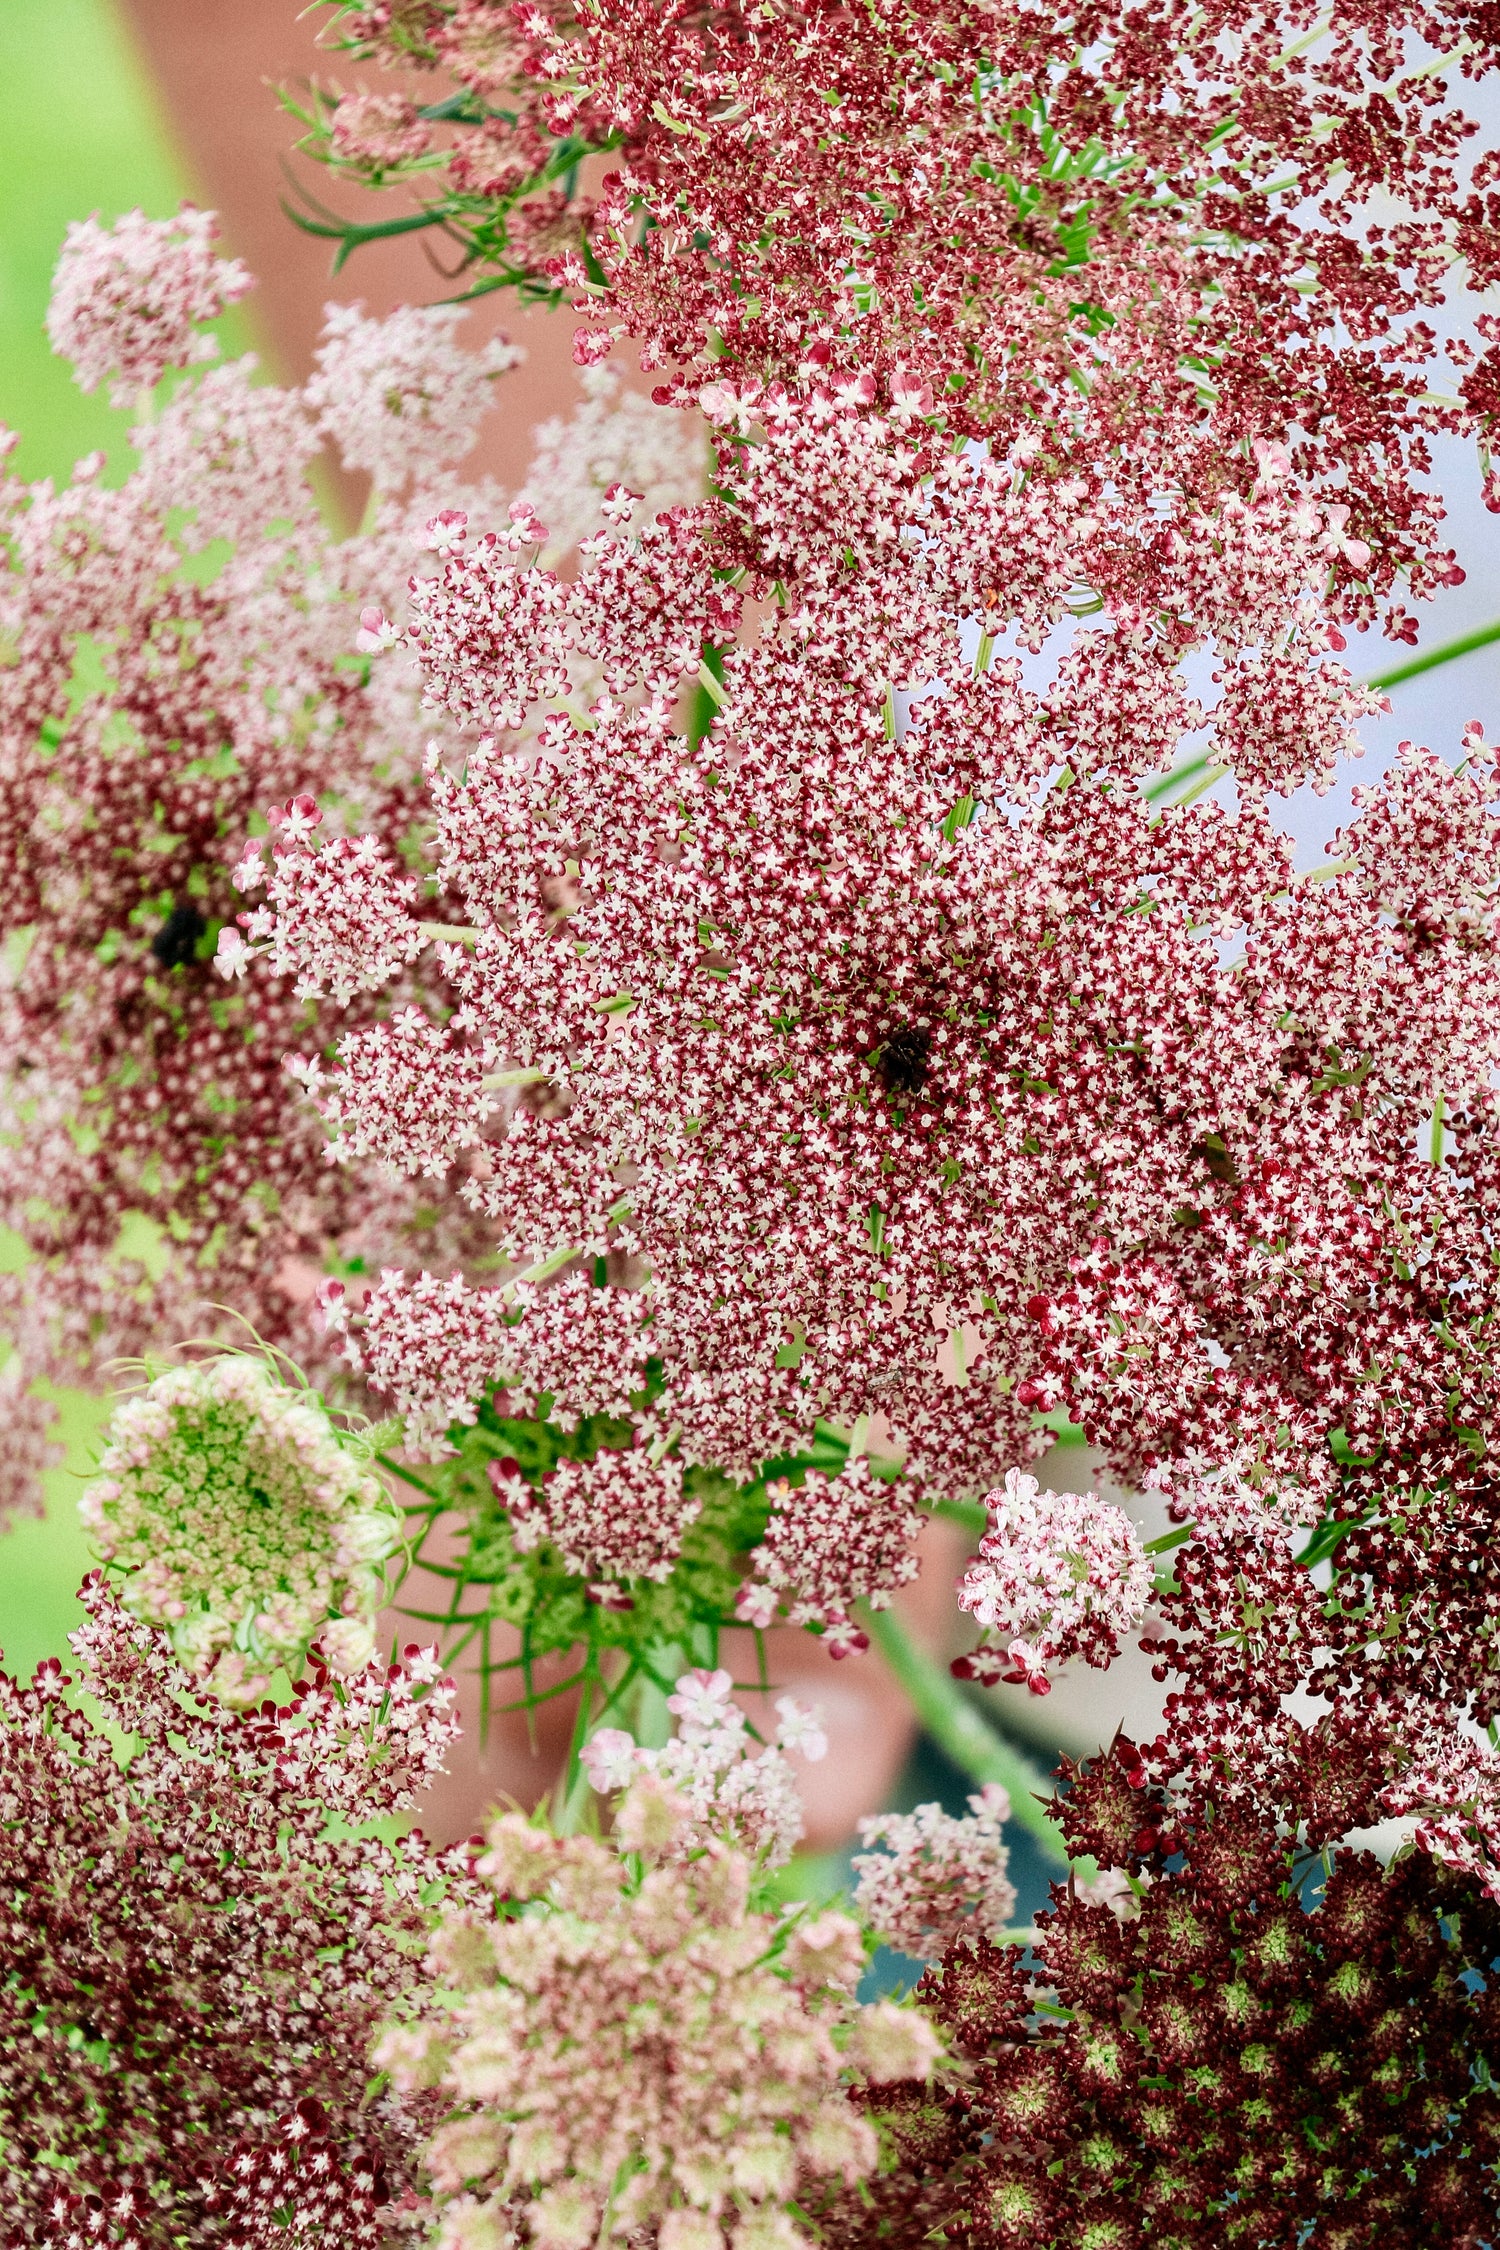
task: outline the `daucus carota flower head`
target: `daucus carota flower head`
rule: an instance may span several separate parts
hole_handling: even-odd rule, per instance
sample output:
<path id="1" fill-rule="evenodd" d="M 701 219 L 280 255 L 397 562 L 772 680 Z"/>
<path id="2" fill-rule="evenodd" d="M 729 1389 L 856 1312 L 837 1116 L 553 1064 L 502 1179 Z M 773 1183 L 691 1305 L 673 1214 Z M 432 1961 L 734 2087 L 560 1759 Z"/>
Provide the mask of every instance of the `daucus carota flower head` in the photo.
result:
<path id="1" fill-rule="evenodd" d="M 1096 1496 L 1043 1490 L 1034 1476 L 1012 1469 L 1001 1488 L 988 1496 L 989 1528 L 960 1585 L 957 1599 L 985 1628 L 986 1640 L 977 1652 L 960 1661 L 965 1677 L 1027 1681 L 1035 1692 L 1048 1692 L 1047 1668 L 1081 1654 L 1091 1665 L 1107 1666 L 1118 1652 L 1120 1639 L 1142 1621 L 1154 1580 L 1134 1526 L 1121 1508 Z"/>
<path id="2" fill-rule="evenodd" d="M 381 492 L 396 492 L 412 482 L 421 485 L 468 456 L 490 403 L 493 379 L 517 364 L 524 354 L 500 335 L 476 352 L 465 351 L 456 340 L 464 309 L 450 306 L 403 307 L 383 318 L 365 315 L 362 305 L 328 305 L 316 373 L 306 388 L 307 401 L 351 468 L 368 470 Z"/>
<path id="3" fill-rule="evenodd" d="M 868 1458 L 859 1455 L 834 1477 L 812 1468 L 797 1487 L 782 1478 L 769 1487 L 773 1505 L 765 1539 L 750 1557 L 753 1575 L 740 1595 L 739 1612 L 748 1622 L 768 1623 L 778 1601 L 793 1623 L 815 1625 L 823 1632 L 830 1654 L 837 1658 L 868 1646 L 868 1639 L 851 1615 L 855 1602 L 865 1598 L 874 1609 L 888 1607 L 896 1590 L 916 1576 L 918 1566 L 912 1547 L 922 1521 L 900 1486 L 873 1475 Z"/>
<path id="4" fill-rule="evenodd" d="M 454 2110 L 426 2153 L 446 2246 L 522 2233 L 541 2250 L 579 2250 L 602 2235 L 658 2241 L 668 2250 L 791 2249 L 804 2239 L 787 2206 L 830 2179 L 853 2181 L 874 2167 L 876 2138 L 839 2090 L 843 2066 L 835 2030 L 860 2016 L 848 1999 L 861 1960 L 856 1932 L 826 1915 L 803 1931 L 747 1905 L 752 1866 L 739 1852 L 712 1843 L 689 1861 L 674 1857 L 685 1809 L 655 1776 L 641 1776 L 628 1793 L 616 1824 L 633 1857 L 585 1837 L 553 1839 L 512 1814 L 494 1822 L 479 1870 L 497 1894 L 488 1910 L 445 1915 L 428 1958 L 434 1996 L 419 2027 L 394 2029 L 378 2054 L 400 2088 L 442 2087 Z M 937 2044 L 923 2026 L 927 2067 Z"/>
<path id="5" fill-rule="evenodd" d="M 699 1669 L 680 1676 L 667 1704 L 679 1727 L 674 1739 L 658 1749 L 638 1747 L 625 1729 L 603 1727 L 592 1736 L 581 1756 L 594 1788 L 603 1795 L 626 1789 L 641 1775 L 653 1776 L 671 1792 L 681 1816 L 674 1846 L 679 1855 L 699 1850 L 712 1838 L 731 1843 L 772 1867 L 786 1863 L 804 1831 L 804 1816 L 793 1769 L 784 1752 L 794 1749 L 810 1764 L 826 1756 L 827 1740 L 816 1713 L 789 1696 L 779 1698 L 775 1746 L 753 1747 L 727 1671 Z"/>
<path id="6" fill-rule="evenodd" d="M 1002 1786 L 991 1784 L 970 1799 L 968 1816 L 949 1816 L 936 1802 L 919 1806 L 910 1814 L 884 1814 L 860 1820 L 859 1833 L 865 1844 L 886 1847 L 856 1855 L 853 1864 L 857 1879 L 855 1902 L 865 1922 L 883 1942 L 912 1957 L 938 1961 L 955 1940 L 967 1936 L 997 1942 L 1014 1915 L 1017 1895 L 1009 1877 L 1003 1830 L 1011 1804 Z"/>
<path id="7" fill-rule="evenodd" d="M 684 1489 L 682 1461 L 674 1457 L 653 1458 L 654 1449 L 642 1445 L 626 1451 L 604 1447 L 592 1461 L 564 1459 L 547 1476 L 537 1493 L 521 1478 L 511 1480 L 510 1518 L 517 1546 L 524 1552 L 545 1536 L 556 1545 L 567 1567 L 605 1589 L 618 1588 L 622 1595 L 630 1579 L 667 1580 L 680 1550 L 684 1531 L 700 1512 L 701 1500 Z"/>
<path id="8" fill-rule="evenodd" d="M 1209 2245 L 1484 2240 L 1494 2226 L 1500 2113 L 1492 2082 L 1497 2027 L 1486 1989 L 1500 1957 L 1500 1912 L 1473 1886 L 1418 1851 L 1383 1867 L 1369 1851 L 1331 1848 L 1321 1870 L 1313 1854 L 1328 1825 L 1316 1760 L 1312 1793 L 1275 1811 L 1214 1801 L 1211 1784 L 1190 1814 L 1148 1784 L 1137 1754 L 1128 1747 L 1073 1773 L 1061 1812 L 1070 1850 L 1107 1855 L 1114 1839 L 1136 1880 L 1138 1910 L 1125 1918 L 1059 1884 L 1024 1968 L 1013 1949 L 956 1946 L 918 1991 L 975 2071 L 954 2089 L 958 2155 L 943 2196 L 949 2218 L 979 2209 L 999 2250 L 1063 2243 Z M 1298 1818 L 1312 1826 L 1312 1847 L 1300 1849 Z"/>
<path id="9" fill-rule="evenodd" d="M 1083 490 L 1034 481 L 1022 461 L 951 452 L 843 384 L 744 392 L 723 428 L 714 497 L 623 537 L 612 528 L 584 541 L 571 583 L 524 559 L 529 520 L 469 544 L 466 525 L 413 604 L 428 690 L 460 726 L 484 727 L 460 779 L 433 770 L 440 867 L 465 899 L 471 949 L 452 956 L 453 1014 L 320 1065 L 313 1096 L 347 1156 L 435 1166 L 443 1149 L 484 1134 L 484 1169 L 463 1190 L 512 1260 L 620 1250 L 650 1278 L 650 1341 L 683 1457 L 745 1478 L 811 1439 L 816 1420 L 881 1417 L 905 1474 L 892 1488 L 816 1470 L 775 1507 L 744 1615 L 796 1614 L 857 1646 L 850 1604 L 902 1582 L 917 1498 L 992 1486 L 1031 1441 L 1036 1341 L 1023 1310 L 1091 1231 L 1167 1233 L 1175 1256 L 1191 1253 L 1173 1216 L 1198 1190 L 1207 1120 L 1259 1100 L 1283 1053 L 1256 991 L 1222 971 L 1210 930 L 1246 924 L 1287 888 L 1287 855 L 1253 801 L 1236 824 L 1216 805 L 1155 816 L 1135 784 L 1205 717 L 1131 599 L 1108 628 L 1079 633 L 1045 696 L 1028 687 L 1016 662 L 965 663 L 961 621 L 990 611 L 1040 646 L 1083 569 L 1131 576 L 1140 525 L 1122 545 Z M 1368 698 L 1336 667 L 1325 699 L 1319 514 L 1301 528 L 1279 490 L 1215 507 L 1168 554 L 1175 604 L 1226 650 L 1274 642 L 1291 698 L 1317 707 L 1294 746 L 1320 774 Z M 393 1396 L 450 1416 L 455 1384 L 502 1377 L 505 1303 L 441 1278 L 383 1284 L 370 1313 L 368 1368 Z M 268 893 L 283 965 L 316 976 L 330 928 L 347 935 L 373 981 L 392 959 L 377 864 L 299 851 L 275 860 Z M 718 650 L 709 733 L 684 739 L 670 717 L 707 644 Z M 1247 791 L 1287 747 L 1254 739 L 1245 701 L 1232 722 Z M 735 639 L 747 591 L 771 610 L 753 641 Z M 1144 1014 L 1161 1027 L 1144 1054 L 1114 1033 Z M 938 683 L 902 733 L 893 696 Z M 1214 1072 L 1203 1068 L 1205 1009 L 1223 1026 Z"/>
<path id="10" fill-rule="evenodd" d="M 149 220 L 137 209 L 107 227 L 95 217 L 70 225 L 59 260 L 48 319 L 48 333 L 55 351 L 72 361 L 79 385 L 87 392 L 110 380 L 117 404 L 133 404 L 170 370 L 214 358 L 218 346 L 197 325 L 214 319 L 253 286 L 252 277 L 240 261 L 220 258 L 212 248 L 219 231 L 215 215 L 186 204 L 173 219 Z"/>
<path id="11" fill-rule="evenodd" d="M 331 1667 L 340 1674 L 361 1671 L 374 1654 L 373 1622 L 386 1588 L 383 1566 L 402 1543 L 403 1519 L 366 1459 L 337 1431 L 316 1394 L 282 1381 L 255 1356 L 227 1353 L 201 1364 L 168 1369 L 115 1409 L 97 1479 L 84 1494 L 80 1512 L 131 1613 L 164 1630 L 184 1667 L 223 1701 L 249 1704 L 264 1695 L 277 1665 L 295 1673 L 310 1644 L 318 1640 Z"/>
<path id="12" fill-rule="evenodd" d="M 0 1277 L 0 1323 L 21 1352 L 19 1429 L 35 1418 L 32 1381 L 108 1382 L 107 1366 L 187 1336 L 224 1335 L 227 1303 L 263 1337 L 309 1360 L 319 1349 L 302 1305 L 328 1257 L 359 1257 L 376 1273 L 399 1252 L 414 1202 L 392 1175 L 379 1181 L 324 1162 L 325 1134 L 287 1095 L 283 1056 L 330 1029 L 269 974 L 225 986 L 213 969 L 215 932 L 226 927 L 249 957 L 232 869 L 264 810 L 314 796 L 324 808 L 323 837 L 373 826 L 389 853 L 421 815 L 413 790 L 424 739 L 443 740 L 440 720 L 419 728 L 418 682 L 400 653 L 366 667 L 353 650 L 361 605 L 401 619 L 411 558 L 399 511 L 377 507 L 373 526 L 349 542 L 329 534 L 307 474 L 320 437 L 303 392 L 258 383 L 244 360 L 191 375 L 136 435 L 140 465 L 114 489 L 85 461 L 68 488 L 0 479 L 0 927 L 0 1218 L 25 1240 L 25 1267 Z M 164 314 L 141 239 L 191 271 L 209 222 L 193 216 L 178 242 L 171 223 L 133 222 L 112 236 L 83 230 L 82 264 L 59 282 L 60 339 L 86 349 L 69 280 L 103 262 L 122 293 L 110 317 L 157 337 Z M 37 1462 L 30 1435 L 0 1457 L 0 1515 L 18 1498 Z M 385 927 L 405 932 L 395 884 Z M 461 497 L 446 479 L 424 512 Z"/>

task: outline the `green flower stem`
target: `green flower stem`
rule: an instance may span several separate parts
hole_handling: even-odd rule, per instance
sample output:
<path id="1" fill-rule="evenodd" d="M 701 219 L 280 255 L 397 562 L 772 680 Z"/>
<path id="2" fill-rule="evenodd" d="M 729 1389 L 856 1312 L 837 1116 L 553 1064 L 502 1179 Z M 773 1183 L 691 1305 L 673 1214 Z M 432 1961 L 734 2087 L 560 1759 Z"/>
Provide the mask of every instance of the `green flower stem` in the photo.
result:
<path id="1" fill-rule="evenodd" d="M 377 1452 L 374 1457 L 377 1464 L 399 1480 L 423 1494 L 427 1502 L 438 1509 L 446 1505 L 434 1489 L 393 1459 L 385 1452 Z"/>
<path id="2" fill-rule="evenodd" d="M 1046 1777 L 1031 1761 L 994 1731 L 973 1707 L 947 1670 L 916 1646 L 893 1610 L 872 1611 L 861 1604 L 859 1621 L 886 1659 L 924 1728 L 950 1757 L 979 1784 L 1000 1783 L 1010 1796 L 1013 1819 L 1035 1836 L 1048 1856 L 1064 1867 L 1069 1860 L 1058 1829 L 1040 1801 L 1053 1795 Z"/>
<path id="3" fill-rule="evenodd" d="M 1435 668 L 1492 644 L 1500 640 L 1500 621 L 1495 621 L 1454 640 L 1413 656 L 1410 660 L 1381 675 L 1372 678 L 1362 684 L 1381 691 L 1394 687 Z"/>
<path id="4" fill-rule="evenodd" d="M 581 1763 L 581 1753 L 589 1738 L 593 1724 L 593 1687 L 598 1681 L 597 1667 L 592 1649 L 583 1670 L 565 1685 L 582 1687 L 567 1761 L 554 1789 L 552 1820 L 554 1832 L 561 1835 L 577 1833 L 584 1824 L 586 1809 L 591 1801 L 591 1790 L 587 1774 Z M 529 1694 L 525 1708 L 546 1698 Z"/>

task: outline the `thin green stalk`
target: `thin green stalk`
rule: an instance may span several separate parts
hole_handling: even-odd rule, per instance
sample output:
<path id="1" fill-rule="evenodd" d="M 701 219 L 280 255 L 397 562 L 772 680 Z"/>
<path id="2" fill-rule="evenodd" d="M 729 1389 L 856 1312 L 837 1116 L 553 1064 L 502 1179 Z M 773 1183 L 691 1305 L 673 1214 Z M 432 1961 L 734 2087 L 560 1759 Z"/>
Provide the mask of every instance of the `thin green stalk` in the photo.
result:
<path id="1" fill-rule="evenodd" d="M 589 1799 L 590 1783 L 581 1762 L 581 1754 L 592 1729 L 592 1687 L 598 1676 L 592 1649 L 583 1670 L 567 1685 L 582 1685 L 567 1761 L 554 1789 L 553 1822 L 555 1833 L 575 1834 L 581 1825 L 584 1808 Z"/>
<path id="2" fill-rule="evenodd" d="M 557 1684 L 541 1691 L 530 1691 L 522 1698 L 498 1707 L 496 1715 L 509 1715 L 514 1712 L 532 1710 L 544 1703 L 558 1698 L 596 1679 L 596 1672 L 591 1659 L 588 1663 Z M 485 1677 L 492 1676 L 498 1667 L 491 1665 L 485 1667 Z M 476 1626 L 485 1622 L 482 1618 L 476 1622 Z"/>
<path id="3" fill-rule="evenodd" d="M 1141 794 L 1149 802 L 1156 802 L 1204 770 L 1209 763 L 1207 752 L 1196 755 L 1141 786 Z"/>
<path id="4" fill-rule="evenodd" d="M 1175 809 L 1184 809 L 1188 807 L 1225 777 L 1231 769 L 1222 764 L 1214 763 L 1206 766 L 1194 784 L 1175 800 Z"/>
<path id="5" fill-rule="evenodd" d="M 427 1484 L 390 1457 L 387 1452 L 379 1452 L 374 1457 L 378 1465 L 397 1478 L 423 1494 L 429 1502 L 440 1508 L 445 1505 L 441 1497 Z"/>
<path id="6" fill-rule="evenodd" d="M 979 1784 L 1000 1783 L 1011 1799 L 1012 1818 L 1035 1836 L 1049 1857 L 1066 1866 L 1067 1854 L 1058 1830 L 1039 1800 L 1050 1799 L 1052 1792 L 1042 1772 L 991 1728 L 969 1702 L 947 1670 L 916 1646 L 893 1610 L 870 1611 L 861 1604 L 861 1622 L 886 1659 L 924 1728 L 950 1757 Z"/>
<path id="7" fill-rule="evenodd" d="M 632 1659 L 615 1686 L 609 1690 L 593 1721 L 593 1731 L 597 1731 L 607 1721 L 612 1710 L 622 1703 L 641 1676 L 638 1664 Z"/>
<path id="8" fill-rule="evenodd" d="M 1500 640 L 1500 621 L 1495 621 L 1466 635 L 1415 656 L 1388 672 L 1365 681 L 1363 685 L 1383 691 Z"/>

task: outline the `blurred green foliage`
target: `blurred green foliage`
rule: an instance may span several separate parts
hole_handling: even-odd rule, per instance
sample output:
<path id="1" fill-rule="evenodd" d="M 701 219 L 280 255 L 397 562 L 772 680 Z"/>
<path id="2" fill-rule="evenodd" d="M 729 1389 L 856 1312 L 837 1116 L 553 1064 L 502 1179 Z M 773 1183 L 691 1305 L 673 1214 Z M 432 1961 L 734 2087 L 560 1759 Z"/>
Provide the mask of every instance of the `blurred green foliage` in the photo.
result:
<path id="1" fill-rule="evenodd" d="M 136 205 L 161 216 L 176 208 L 187 189 L 158 102 L 117 9 L 107 0 L 5 0 L 0 9 L 0 82 L 6 86 L 6 132 L 0 139 L 0 419 L 22 436 L 12 465 L 27 479 L 48 476 L 65 481 L 76 458 L 96 448 L 122 452 L 130 418 L 111 409 L 103 392 L 87 397 L 79 391 L 66 364 L 52 356 L 44 327 L 51 273 L 67 223 L 97 211 L 106 219 Z"/>
<path id="2" fill-rule="evenodd" d="M 47 1508 L 45 1519 L 23 1518 L 0 1537 L 0 1638 L 5 1669 L 23 1680 L 46 1655 L 68 1656 L 66 1635 L 84 1619 L 74 1594 L 90 1565 L 87 1543 L 76 1511 L 79 1492 L 96 1458 L 108 1402 L 74 1391 L 58 1392 L 59 1420 L 56 1435 L 68 1447 L 65 1461 L 45 1478 Z"/>

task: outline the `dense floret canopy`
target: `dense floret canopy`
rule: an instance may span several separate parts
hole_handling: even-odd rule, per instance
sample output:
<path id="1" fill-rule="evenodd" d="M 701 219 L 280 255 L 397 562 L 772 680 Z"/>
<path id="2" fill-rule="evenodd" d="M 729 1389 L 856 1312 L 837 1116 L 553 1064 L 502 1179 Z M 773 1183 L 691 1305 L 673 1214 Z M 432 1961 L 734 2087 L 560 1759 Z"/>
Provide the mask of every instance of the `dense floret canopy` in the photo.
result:
<path id="1" fill-rule="evenodd" d="M 1492 1330 L 1500 1313 L 1500 761 L 1477 720 L 1447 756 L 1408 741 L 1304 872 L 1275 802 L 1329 789 L 1383 698 L 1354 675 L 1348 636 L 1458 576 L 1426 478 L 1435 432 L 1491 438 L 1500 324 L 1457 307 L 1500 277 L 1500 171 L 1457 102 L 1495 63 L 1492 8 L 1019 4 L 382 0 L 334 10 L 335 41 L 457 78 L 458 96 L 319 95 L 313 143 L 351 176 L 414 180 L 487 279 L 574 300 L 591 395 L 516 497 L 446 486 L 510 347 L 460 352 L 456 311 L 333 314 L 314 383 L 287 395 L 220 367 L 159 402 L 127 484 L 11 493 L 0 708 L 11 926 L 0 993 L 0 1205 L 34 1258 L 6 1287 L 26 1352 L 6 1382 L 150 1344 L 216 1286 L 274 1340 L 309 1299 L 351 1374 L 391 1408 L 415 1551 L 447 1580 L 446 1631 L 492 1675 L 577 1650 L 578 1727 L 550 1829 L 503 1812 L 477 1865 L 338 1837 L 430 1771 L 450 1724 L 437 1658 L 360 1669 L 398 1518 L 342 1424 L 225 1359 L 177 1370 L 124 1413 L 88 1511 L 123 1601 L 91 1582 L 90 1685 L 137 1752 L 108 1755 L 53 1673 L 8 1696 L 14 1878 L 0 2160 L 20 2223 L 67 2239 L 272 2241 L 285 2224 L 373 2241 L 402 2204 L 450 2250 L 575 2250 L 622 2235 L 673 2250 L 947 2242 L 960 2250 L 1282 2250 L 1483 2241 L 1499 2201 L 1500 1625 Z M 930 1963 L 920 1991 L 950 2050 L 913 2009 L 850 2007 L 864 1944 L 846 1917 L 780 1911 L 767 1887 L 800 1831 L 793 1763 L 824 1745 L 818 1716 L 782 1697 L 776 1744 L 756 1746 L 719 1635 L 806 1624 L 841 1658 L 888 1634 L 931 1509 L 975 1528 L 960 1598 L 986 1637 L 954 1670 L 1045 1688 L 1070 1659 L 1108 1666 L 1138 1632 L 1167 1694 L 1159 1736 L 1065 1768 L 1055 1817 L 1076 1866 L 1033 1932 L 1013 1931 L 1002 1790 L 870 1824 L 857 1901 L 874 1931 Z M 138 388 L 202 355 L 192 324 L 239 287 L 194 214 L 72 241 L 57 333 Z M 338 543 L 315 522 L 302 469 L 325 434 L 373 477 L 372 530 Z M 1029 1473 L 1065 1421 L 1173 1528 L 1147 1542 L 1125 1507 Z M 650 407 L 594 365 L 627 336 L 665 380 Z M 232 1711 L 314 1641 L 317 1670 L 284 1710 Z M 354 2116 L 377 2015 L 383 2078 Z"/>
<path id="2" fill-rule="evenodd" d="M 357 58 L 426 69 L 453 92 L 412 113 L 412 188 L 483 273 L 564 294 L 590 318 L 577 347 L 586 362 L 628 333 L 649 365 L 685 368 L 687 380 L 790 381 L 814 371 L 869 385 L 871 398 L 939 400 L 959 426 L 1007 450 L 1025 436 L 1047 475 L 1107 480 L 1190 516 L 1200 494 L 1249 489 L 1243 451 L 1251 440 L 1288 444 L 1299 481 L 1318 500 L 1344 507 L 1363 551 L 1340 560 L 1366 615 L 1403 571 L 1421 593 L 1453 568 L 1422 480 L 1434 428 L 1465 428 L 1487 443 L 1494 417 L 1494 337 L 1454 336 L 1451 374 L 1435 322 L 1452 281 L 1487 290 L 1500 257 L 1495 163 L 1454 94 L 1494 66 L 1494 25 L 1464 5 L 1190 7 L 1187 0 L 1040 9 L 1014 0 L 698 4 L 691 0 L 535 0 L 509 9 L 445 0 L 394 7 L 351 0 L 336 9 L 326 37 Z M 326 101 L 303 145 L 357 177 L 392 178 L 389 139 L 361 150 L 370 94 Z M 590 150 L 610 158 L 597 194 L 564 193 Z"/>
<path id="3" fill-rule="evenodd" d="M 0 1901 L 0 2199 L 7 2227 L 46 2227 L 55 2199 L 86 2190 L 107 2199 L 131 2191 L 135 2239 L 147 2246 L 216 2241 L 217 2170 L 240 2136 L 254 2137 L 301 2099 L 323 2104 L 340 2162 L 373 2146 L 400 2190 L 431 2123 L 431 2106 L 380 2096 L 367 2108 L 368 2046 L 380 2019 L 405 2009 L 428 1932 L 427 1903 L 449 1884 L 464 1892 L 466 1862 L 436 1856 L 415 1830 L 393 1845 L 355 1838 L 359 1824 L 402 1809 L 440 1764 L 454 1732 L 452 1687 L 429 1651 L 338 1684 L 319 1668 L 291 1704 L 241 1716 L 202 1701 L 157 1634 L 126 1615 L 97 1576 L 83 1589 L 89 1620 L 75 1636 L 76 1683 L 52 1660 L 26 1688 L 0 1676 Z M 328 1832 L 331 1813 L 345 1821 L 344 1842 Z M 76 1685 L 94 1700 L 90 1716 L 69 1690 Z"/>
<path id="4" fill-rule="evenodd" d="M 662 1778 L 636 1779 L 619 1809 L 614 1849 L 586 1836 L 551 1838 L 512 1813 L 495 1819 L 477 1869 L 494 1896 L 443 1917 L 428 1954 L 434 2004 L 416 2026 L 392 2029 L 379 2050 L 397 2085 L 414 2093 L 439 2086 L 452 2108 L 428 2155 L 445 2250 L 500 2245 L 519 2227 L 540 2250 L 582 2250 L 593 2240 L 642 2239 L 680 2250 L 798 2250 L 809 2241 L 785 2207 L 831 2176 L 851 2185 L 875 2167 L 877 2137 L 840 2091 L 846 2058 L 874 2080 L 926 2076 L 937 2044 L 922 2018 L 850 2003 L 864 1961 L 858 1926 L 837 1912 L 787 1921 L 750 1904 L 751 1862 L 713 1839 L 684 1857 L 689 1807 Z"/>

